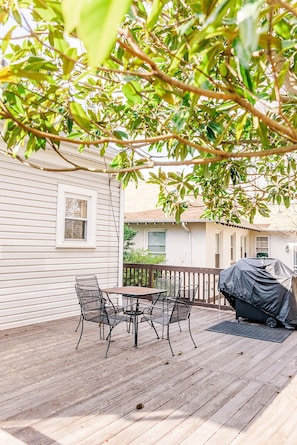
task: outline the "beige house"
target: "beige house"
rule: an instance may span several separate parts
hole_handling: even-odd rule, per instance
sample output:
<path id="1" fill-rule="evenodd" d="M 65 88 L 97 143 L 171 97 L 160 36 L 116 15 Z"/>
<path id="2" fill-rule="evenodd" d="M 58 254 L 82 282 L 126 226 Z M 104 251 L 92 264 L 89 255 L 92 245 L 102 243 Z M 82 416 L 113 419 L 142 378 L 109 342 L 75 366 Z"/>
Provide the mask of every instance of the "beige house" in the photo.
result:
<path id="1" fill-rule="evenodd" d="M 226 268 L 243 257 L 252 257 L 263 255 L 279 259 L 293 270 L 297 270 L 297 245 L 296 241 L 297 225 L 297 214 L 293 206 L 288 210 L 278 206 L 272 208 L 272 214 L 270 218 L 257 218 L 255 225 L 243 220 L 240 224 L 230 224 L 201 219 L 204 207 L 201 201 L 195 201 L 192 205 L 182 216 L 181 223 L 177 224 L 173 217 L 164 214 L 162 210 L 156 208 L 157 196 L 157 188 L 150 185 L 141 184 L 137 189 L 130 185 L 125 193 L 125 223 L 137 230 L 134 247 L 148 250 L 154 253 L 164 253 L 167 265 L 215 268 Z"/>
<path id="2" fill-rule="evenodd" d="M 53 171 L 47 171 L 35 169 L 0 153 L 0 194 L 1 198 L 0 215 L 0 329 L 4 329 L 57 319 L 79 314 L 79 309 L 74 287 L 74 279 L 77 274 L 92 273 L 97 274 L 100 284 L 109 287 L 121 283 L 122 259 L 122 238 L 123 216 L 122 193 L 120 183 L 111 177 L 84 171 L 58 172 L 63 163 L 50 149 L 30 158 L 30 162 L 43 165 Z M 64 155 L 74 162 L 91 166 L 98 165 L 97 153 L 89 149 L 81 155 L 74 155 L 77 149 L 66 144 L 63 148 Z"/>

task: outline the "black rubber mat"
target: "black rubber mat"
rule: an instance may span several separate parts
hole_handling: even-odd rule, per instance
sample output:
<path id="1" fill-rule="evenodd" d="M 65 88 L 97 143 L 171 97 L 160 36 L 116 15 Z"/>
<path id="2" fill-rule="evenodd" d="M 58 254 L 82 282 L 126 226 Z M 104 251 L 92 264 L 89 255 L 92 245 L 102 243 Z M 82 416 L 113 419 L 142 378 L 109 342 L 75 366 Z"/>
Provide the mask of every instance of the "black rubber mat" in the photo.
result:
<path id="1" fill-rule="evenodd" d="M 266 341 L 282 343 L 293 331 L 287 329 L 283 327 L 275 328 L 271 328 L 265 325 L 263 325 L 241 322 L 223 321 L 219 323 L 206 329 L 206 330 L 224 334 L 228 334 L 256 339 Z"/>

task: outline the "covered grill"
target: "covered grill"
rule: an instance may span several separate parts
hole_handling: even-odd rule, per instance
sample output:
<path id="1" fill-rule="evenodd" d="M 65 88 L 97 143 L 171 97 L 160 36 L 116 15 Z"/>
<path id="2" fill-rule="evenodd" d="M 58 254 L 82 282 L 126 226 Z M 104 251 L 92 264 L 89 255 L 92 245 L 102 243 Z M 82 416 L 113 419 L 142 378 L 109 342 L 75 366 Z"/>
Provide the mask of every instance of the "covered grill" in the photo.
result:
<path id="1" fill-rule="evenodd" d="M 277 324 L 281 324 L 287 328 L 295 328 L 297 324 L 297 275 L 279 260 L 271 258 L 243 258 L 235 264 L 221 272 L 219 278 L 219 289 L 227 299 L 230 304 L 236 311 L 236 320 L 240 317 L 249 319 L 253 321 L 264 322 L 271 327 L 276 327 Z"/>

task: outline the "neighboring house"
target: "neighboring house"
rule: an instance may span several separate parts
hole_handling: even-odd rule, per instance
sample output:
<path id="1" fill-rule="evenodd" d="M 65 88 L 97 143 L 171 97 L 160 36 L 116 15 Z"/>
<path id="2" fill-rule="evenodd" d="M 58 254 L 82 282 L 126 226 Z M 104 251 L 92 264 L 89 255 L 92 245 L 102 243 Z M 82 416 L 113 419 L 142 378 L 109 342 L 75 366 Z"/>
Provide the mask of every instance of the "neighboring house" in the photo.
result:
<path id="1" fill-rule="evenodd" d="M 95 273 L 103 287 L 109 287 L 122 282 L 122 243 L 123 212 L 121 184 L 112 177 L 80 170 L 71 172 L 45 171 L 32 168 L 0 153 L 0 194 L 1 198 L 0 217 L 0 329 L 22 326 L 80 314 L 74 287 L 74 281 L 77 274 Z M 98 161 L 98 151 L 88 149 L 82 154 L 74 154 L 78 149 L 66 144 L 62 152 L 74 162 L 90 166 L 104 165 L 102 159 Z M 61 166 L 62 161 L 51 150 L 41 151 L 28 160 L 38 164 L 41 159 L 43 164 L 54 170 Z"/>
<path id="2" fill-rule="evenodd" d="M 241 224 L 230 224 L 208 220 L 200 218 L 205 207 L 199 199 L 182 215 L 180 224 L 176 223 L 173 217 L 167 215 L 160 209 L 152 208 L 153 195 L 157 203 L 156 189 L 147 185 L 146 190 L 142 185 L 138 191 L 131 189 L 126 194 L 125 223 L 137 230 L 134 247 L 148 250 L 153 253 L 162 253 L 166 256 L 165 263 L 169 265 L 214 268 L 226 268 L 243 257 L 268 256 L 279 259 L 292 269 L 297 271 L 297 214 L 293 206 L 288 210 L 277 206 L 272 208 L 272 218 L 263 218 L 257 217 L 257 224 L 250 224 L 246 221 L 242 220 Z M 135 211 L 138 207 L 140 211 Z"/>
<path id="3" fill-rule="evenodd" d="M 129 213 L 125 213 L 125 223 L 138 231 L 134 239 L 135 244 L 134 248 L 142 248 L 157 254 L 164 254 L 166 259 L 166 264 L 177 266 L 186 266 L 210 268 L 223 268 L 227 267 L 241 257 L 251 256 L 251 248 L 250 244 L 251 232 L 256 230 L 247 222 L 240 225 L 232 225 L 222 224 L 200 218 L 203 210 L 202 206 L 190 208 L 182 215 L 180 224 L 176 223 L 173 217 L 166 216 L 160 209 L 154 209 L 141 212 Z"/>
<path id="4" fill-rule="evenodd" d="M 260 251 L 267 252 L 267 255 L 280 260 L 297 273 L 297 203 L 292 202 L 291 206 L 288 209 L 283 206 L 276 205 L 270 206 L 271 212 L 270 217 L 268 218 L 257 216 L 256 221 L 257 226 L 260 228 L 261 232 L 255 239 L 255 253 Z"/>

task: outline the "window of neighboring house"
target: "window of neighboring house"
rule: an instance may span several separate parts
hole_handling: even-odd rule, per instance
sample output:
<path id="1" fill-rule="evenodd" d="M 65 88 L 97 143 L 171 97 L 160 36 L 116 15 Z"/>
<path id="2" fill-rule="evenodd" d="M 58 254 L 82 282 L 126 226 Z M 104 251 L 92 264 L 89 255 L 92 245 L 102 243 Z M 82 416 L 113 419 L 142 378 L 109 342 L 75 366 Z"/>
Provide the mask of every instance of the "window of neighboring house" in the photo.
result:
<path id="1" fill-rule="evenodd" d="M 97 191 L 70 186 L 62 184 L 58 184 L 58 191 L 57 227 L 56 242 L 56 247 L 95 247 L 96 245 L 95 239 L 96 233 L 96 211 Z"/>
<path id="2" fill-rule="evenodd" d="M 245 236 L 241 236 L 240 241 L 240 257 L 242 258 L 246 258 L 247 256 L 247 237 Z"/>
<path id="3" fill-rule="evenodd" d="M 293 270 L 296 274 L 297 270 L 297 246 L 293 246 Z"/>
<path id="4" fill-rule="evenodd" d="M 236 233 L 233 233 L 230 237 L 230 258 L 231 262 L 235 262 L 236 254 Z"/>
<path id="5" fill-rule="evenodd" d="M 220 264 L 221 250 L 221 232 L 217 232 L 216 234 L 215 232 L 215 268 L 220 268 Z"/>
<path id="6" fill-rule="evenodd" d="M 256 239 L 256 257 L 269 257 L 269 237 L 267 236 L 257 236 Z"/>
<path id="7" fill-rule="evenodd" d="M 149 231 L 148 234 L 148 251 L 152 253 L 157 255 L 162 254 L 166 255 L 166 232 L 164 231 Z"/>

